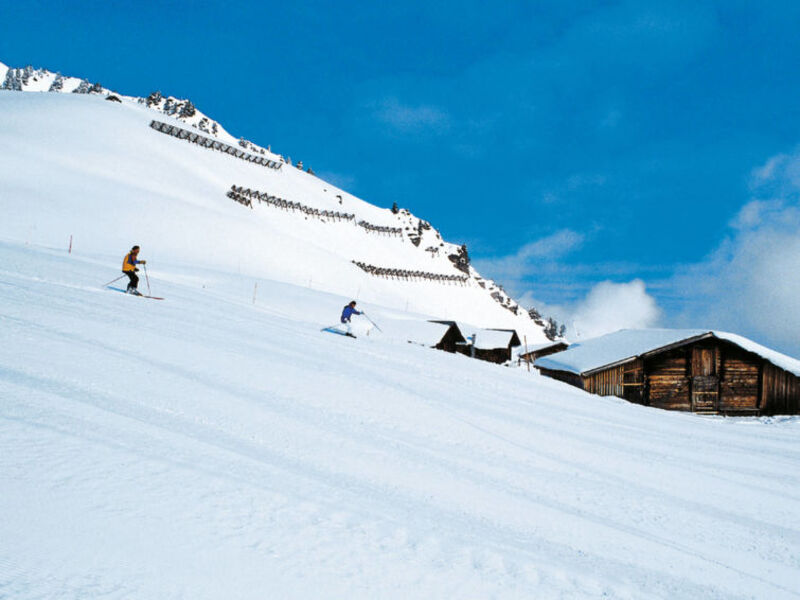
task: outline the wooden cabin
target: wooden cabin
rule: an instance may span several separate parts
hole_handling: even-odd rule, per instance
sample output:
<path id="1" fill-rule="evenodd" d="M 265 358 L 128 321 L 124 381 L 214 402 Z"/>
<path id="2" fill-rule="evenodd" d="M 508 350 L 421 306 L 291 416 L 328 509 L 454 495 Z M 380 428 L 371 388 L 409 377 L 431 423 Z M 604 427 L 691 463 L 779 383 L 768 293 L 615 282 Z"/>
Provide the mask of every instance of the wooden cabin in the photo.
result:
<path id="1" fill-rule="evenodd" d="M 515 330 L 507 329 L 475 329 L 467 337 L 469 343 L 464 352 L 477 359 L 502 364 L 512 359 L 512 349 L 519 346 L 521 342 L 519 337 Z"/>
<path id="2" fill-rule="evenodd" d="M 445 328 L 443 333 L 440 332 L 440 338 L 438 341 L 433 347 L 437 349 L 452 353 L 455 353 L 460 346 L 466 343 L 466 339 L 461 332 L 458 326 L 455 322 L 447 323 L 433 321 L 429 322 L 441 325 Z"/>
<path id="3" fill-rule="evenodd" d="M 520 348 L 517 352 L 517 363 L 521 364 L 525 362 L 533 363 L 536 359 L 566 350 L 570 345 L 562 340 L 558 342 L 549 342 L 541 344 L 530 345 L 526 348 Z"/>
<path id="4" fill-rule="evenodd" d="M 542 374 L 571 384 L 592 393 L 604 396 L 613 395 L 633 402 L 664 409 L 716 414 L 742 415 L 797 414 L 800 410 L 800 361 L 769 349 L 741 336 L 724 332 L 700 330 L 624 330 L 572 345 L 568 350 L 537 359 L 534 365 Z"/>
<path id="5" fill-rule="evenodd" d="M 466 344 L 466 340 L 455 322 L 446 322 L 409 319 L 405 320 L 387 319 L 381 323 L 380 332 L 383 336 L 449 352 L 454 353 L 460 345 Z"/>

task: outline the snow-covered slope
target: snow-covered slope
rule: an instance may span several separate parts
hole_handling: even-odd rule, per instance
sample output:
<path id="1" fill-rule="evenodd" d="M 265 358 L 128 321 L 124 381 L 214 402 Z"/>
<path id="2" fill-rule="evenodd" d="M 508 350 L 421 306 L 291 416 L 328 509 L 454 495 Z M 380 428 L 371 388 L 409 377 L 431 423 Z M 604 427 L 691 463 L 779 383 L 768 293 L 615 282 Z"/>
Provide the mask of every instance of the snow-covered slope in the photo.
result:
<path id="1" fill-rule="evenodd" d="M 405 210 L 394 212 L 371 205 L 306 172 L 281 162 L 281 157 L 251 144 L 237 145 L 223 129 L 216 137 L 200 131 L 192 119 L 169 116 L 165 98 L 152 103 L 124 97 L 122 102 L 108 101 L 104 94 L 30 93 L 0 89 L 0 175 L 4 189 L 0 203 L 5 218 L 0 225 L 0 237 L 63 246 L 72 234 L 75 246 L 94 253 L 114 253 L 120 258 L 133 243 L 143 246 L 142 255 L 155 267 L 166 260 L 185 263 L 186 271 L 205 265 L 252 276 L 303 285 L 441 319 L 459 320 L 483 327 L 515 329 L 532 344 L 546 340 L 542 329 L 499 286 L 474 271 L 461 247 L 444 241 L 434 227 Z M 278 168 L 270 168 L 157 131 L 149 125 L 155 119 L 214 140 L 218 139 L 260 157 L 274 159 Z M 288 210 L 279 203 L 253 201 L 252 209 L 225 196 L 234 184 L 308 209 Z M 52 73 L 33 70 L 21 89 L 50 89 Z M 74 82 L 66 82 L 60 91 L 68 90 Z M 347 215 L 346 220 L 324 215 Z"/>
<path id="2" fill-rule="evenodd" d="M 319 333 L 319 324 L 346 299 L 303 287 L 260 280 L 256 305 L 252 303 L 252 278 L 166 262 L 150 276 L 154 291 L 169 298 L 159 303 L 101 289 L 96 278 L 117 259 L 0 241 L 0 598 L 214 599 L 290 598 L 606 598 L 625 599 L 796 598 L 800 571 L 800 456 L 797 418 L 732 420 L 666 412 L 587 394 L 563 384 L 531 374 L 372 335 L 355 340 Z M 391 317 L 392 311 L 365 305 L 377 322 Z"/>
<path id="3" fill-rule="evenodd" d="M 198 134 L 200 128 L 168 114 L 166 100 L 150 105 L 137 99 L 105 100 L 107 93 L 24 93 L 3 89 L 0 99 L 0 598 L 237 598 L 796 598 L 800 567 L 798 418 L 733 420 L 659 411 L 612 398 L 600 398 L 522 369 L 505 368 L 407 343 L 405 330 L 427 340 L 430 328 L 417 323 L 426 315 L 491 327 L 514 327 L 534 345 L 545 336 L 493 283 L 448 256 L 465 256 L 409 212 L 382 210 L 287 164 L 272 169 L 154 130 L 153 118 Z M 135 298 L 101 287 L 119 274 L 122 256 L 133 243 L 141 244 L 154 293 L 167 297 L 164 302 Z M 357 317 L 357 341 L 320 332 L 354 296 L 384 332 Z M 246 206 L 226 196 L 233 184 L 273 199 Z M 25 85 L 48 87 L 42 73 Z"/>

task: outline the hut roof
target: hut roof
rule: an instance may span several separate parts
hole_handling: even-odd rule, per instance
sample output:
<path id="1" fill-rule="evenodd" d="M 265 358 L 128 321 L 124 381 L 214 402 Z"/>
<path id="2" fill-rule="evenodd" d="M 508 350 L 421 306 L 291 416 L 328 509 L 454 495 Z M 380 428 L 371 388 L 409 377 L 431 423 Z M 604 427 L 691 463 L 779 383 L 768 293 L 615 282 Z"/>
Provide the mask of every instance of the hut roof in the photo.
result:
<path id="1" fill-rule="evenodd" d="M 628 362 L 648 354 L 654 353 L 702 339 L 713 337 L 731 342 L 747 351 L 754 353 L 776 366 L 800 377 L 800 361 L 765 347 L 739 335 L 722 331 L 695 329 L 644 329 L 642 330 L 622 330 L 572 345 L 565 351 L 552 355 L 536 359 L 535 366 L 547 369 L 571 372 L 582 375 Z"/>
<path id="2" fill-rule="evenodd" d="M 383 319 L 380 324 L 383 337 L 415 343 L 431 347 L 435 346 L 439 344 L 451 325 L 424 320 L 408 319 Z"/>
<path id="3" fill-rule="evenodd" d="M 479 329 L 475 331 L 476 335 L 474 345 L 476 349 L 487 350 L 491 350 L 501 348 L 508 348 L 512 345 L 519 345 L 519 338 L 514 330 L 486 329 Z"/>
<path id="4" fill-rule="evenodd" d="M 518 348 L 515 353 L 515 357 L 524 357 L 525 355 L 556 347 L 562 347 L 566 348 L 570 345 L 565 341 L 557 341 L 553 342 L 549 342 L 534 344 L 528 344 L 527 349 L 523 346 Z"/>
<path id="5" fill-rule="evenodd" d="M 525 357 L 534 354 L 543 350 L 551 350 L 551 352 L 546 352 L 547 355 L 562 352 L 570 347 L 566 341 L 559 341 L 557 342 L 549 342 L 542 344 L 528 344 L 528 348 L 526 352 L 525 346 L 521 346 L 514 351 L 514 357 L 518 360 L 526 360 Z"/>
<path id="6" fill-rule="evenodd" d="M 460 321 L 436 320 L 432 322 L 450 325 L 455 325 L 467 341 L 471 342 L 471 336 L 475 334 L 475 348 L 483 350 L 492 350 L 500 348 L 509 348 L 510 345 L 515 346 L 521 343 L 518 335 L 515 330 L 509 329 L 503 329 L 483 328 Z"/>

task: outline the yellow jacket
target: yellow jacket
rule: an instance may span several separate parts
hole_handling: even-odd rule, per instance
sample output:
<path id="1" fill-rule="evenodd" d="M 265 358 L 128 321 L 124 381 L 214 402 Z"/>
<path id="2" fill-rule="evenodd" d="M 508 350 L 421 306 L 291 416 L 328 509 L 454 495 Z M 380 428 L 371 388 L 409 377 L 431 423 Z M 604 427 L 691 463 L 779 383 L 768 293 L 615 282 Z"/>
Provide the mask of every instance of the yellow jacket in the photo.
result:
<path id="1" fill-rule="evenodd" d="M 138 259 L 133 256 L 133 252 L 129 252 L 124 258 L 122 268 L 123 272 L 135 271 L 136 267 L 135 265 L 139 263 Z"/>

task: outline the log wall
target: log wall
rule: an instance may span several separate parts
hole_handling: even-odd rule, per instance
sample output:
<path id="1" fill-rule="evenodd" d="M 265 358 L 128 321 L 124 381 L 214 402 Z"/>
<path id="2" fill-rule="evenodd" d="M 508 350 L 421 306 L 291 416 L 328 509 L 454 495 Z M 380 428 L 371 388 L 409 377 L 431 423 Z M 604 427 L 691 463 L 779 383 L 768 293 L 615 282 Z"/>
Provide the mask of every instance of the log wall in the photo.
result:
<path id="1" fill-rule="evenodd" d="M 624 365 L 620 365 L 583 377 L 583 387 L 588 392 L 603 396 L 613 395 L 620 397 L 624 397 Z"/>
<path id="2" fill-rule="evenodd" d="M 768 362 L 761 357 L 725 340 L 708 339 L 671 349 L 582 377 L 565 371 L 553 371 L 537 367 L 543 375 L 572 384 L 596 395 L 611 395 L 663 409 L 734 415 L 773 414 L 800 414 L 800 378 Z"/>
<path id="3" fill-rule="evenodd" d="M 540 367 L 536 367 L 540 372 L 542 374 L 550 378 L 570 384 L 581 389 L 584 389 L 583 380 L 580 375 L 564 371 L 552 370 Z"/>
<path id="4" fill-rule="evenodd" d="M 754 412 L 759 410 L 759 390 L 761 375 L 761 365 L 765 363 L 760 359 L 741 351 L 735 346 L 724 345 L 720 349 L 721 358 L 720 363 L 720 390 L 718 411 L 723 412 Z"/>
<path id="5" fill-rule="evenodd" d="M 642 359 L 638 359 L 624 365 L 623 378 L 623 397 L 628 401 L 641 404 L 645 404 L 647 400 L 645 385 L 644 363 Z"/>
<path id="6" fill-rule="evenodd" d="M 665 352 L 648 359 L 645 363 L 645 369 L 647 380 L 647 397 L 649 405 L 663 409 L 688 411 L 692 410 L 691 397 L 690 360 L 684 347 Z"/>
<path id="7" fill-rule="evenodd" d="M 761 401 L 761 409 L 764 414 L 800 414 L 800 378 L 766 362 L 763 369 Z"/>

